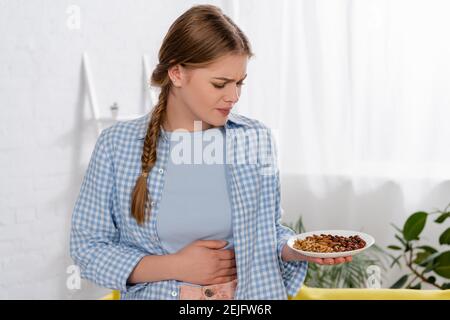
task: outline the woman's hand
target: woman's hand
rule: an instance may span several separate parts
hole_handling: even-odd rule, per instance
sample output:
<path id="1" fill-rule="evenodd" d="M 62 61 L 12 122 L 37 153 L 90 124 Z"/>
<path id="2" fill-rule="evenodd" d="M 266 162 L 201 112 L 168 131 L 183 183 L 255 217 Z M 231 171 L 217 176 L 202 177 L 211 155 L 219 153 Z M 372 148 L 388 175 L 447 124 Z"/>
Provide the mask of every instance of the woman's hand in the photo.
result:
<path id="1" fill-rule="evenodd" d="M 352 256 L 348 256 L 335 258 L 318 258 L 305 256 L 297 252 L 299 256 L 297 257 L 300 259 L 304 261 L 306 261 L 323 265 L 334 265 L 352 261 Z"/>
<path id="2" fill-rule="evenodd" d="M 348 256 L 336 258 L 325 258 L 325 259 L 306 256 L 292 249 L 286 244 L 283 248 L 282 257 L 284 261 L 306 261 L 308 262 L 315 263 L 323 265 L 334 265 L 347 262 L 351 262 L 352 260 L 352 256 Z"/>
<path id="3" fill-rule="evenodd" d="M 236 264 L 234 250 L 219 250 L 227 245 L 227 242 L 222 240 L 197 240 L 183 248 L 174 254 L 176 265 L 176 280 L 201 285 L 209 285 L 223 283 L 231 281 L 237 278 Z"/>

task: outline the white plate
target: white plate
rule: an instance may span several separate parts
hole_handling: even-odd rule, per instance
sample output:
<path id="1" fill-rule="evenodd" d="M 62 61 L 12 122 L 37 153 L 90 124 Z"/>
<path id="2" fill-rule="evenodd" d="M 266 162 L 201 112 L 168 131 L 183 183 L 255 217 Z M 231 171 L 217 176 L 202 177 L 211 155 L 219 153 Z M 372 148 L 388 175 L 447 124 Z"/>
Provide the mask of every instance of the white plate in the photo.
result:
<path id="1" fill-rule="evenodd" d="M 375 243 L 375 241 L 373 237 L 365 233 L 355 231 L 347 230 L 321 230 L 317 231 L 313 231 L 295 235 L 290 237 L 287 242 L 288 246 L 292 249 L 306 256 L 321 258 L 334 258 L 347 256 L 351 256 L 361 252 L 367 249 Z M 297 239 L 304 240 L 307 236 L 311 236 L 314 234 L 319 235 L 324 234 L 328 234 L 347 237 L 357 235 L 361 238 L 366 242 L 366 247 L 355 250 L 341 252 L 323 253 L 307 251 L 300 250 L 293 247 L 294 241 Z"/>

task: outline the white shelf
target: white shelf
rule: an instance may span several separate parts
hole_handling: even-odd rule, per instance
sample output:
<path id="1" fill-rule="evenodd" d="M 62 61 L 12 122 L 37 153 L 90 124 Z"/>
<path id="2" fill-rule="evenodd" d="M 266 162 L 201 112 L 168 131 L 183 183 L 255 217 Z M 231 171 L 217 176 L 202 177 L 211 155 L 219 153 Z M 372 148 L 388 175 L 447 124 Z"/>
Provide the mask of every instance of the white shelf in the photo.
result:
<path id="1" fill-rule="evenodd" d="M 115 118 L 111 117 L 100 117 L 94 120 L 101 122 L 109 122 L 124 121 L 133 120 L 138 118 L 144 116 L 144 114 L 132 114 L 128 115 L 121 115 Z"/>
<path id="2" fill-rule="evenodd" d="M 131 114 L 125 115 L 119 114 L 115 117 L 108 117 L 100 116 L 100 113 L 97 101 L 96 93 L 92 74 L 88 55 L 85 51 L 83 54 L 83 68 L 87 90 L 89 100 L 93 117 L 92 121 L 96 122 L 97 132 L 99 136 L 103 129 L 104 125 L 109 125 L 114 123 L 118 121 L 123 121 L 132 120 L 143 116 L 146 112 L 144 109 L 143 112 L 139 114 Z M 146 55 L 145 54 L 142 58 L 144 72 L 145 84 L 149 78 L 150 73 Z M 147 97 L 150 101 L 152 107 L 155 103 L 157 98 L 155 92 L 149 88 L 145 88 L 147 89 Z M 119 107 L 115 102 L 109 107 L 109 111 L 113 114 L 111 108 L 114 104 L 118 108 L 117 111 L 118 113 Z"/>

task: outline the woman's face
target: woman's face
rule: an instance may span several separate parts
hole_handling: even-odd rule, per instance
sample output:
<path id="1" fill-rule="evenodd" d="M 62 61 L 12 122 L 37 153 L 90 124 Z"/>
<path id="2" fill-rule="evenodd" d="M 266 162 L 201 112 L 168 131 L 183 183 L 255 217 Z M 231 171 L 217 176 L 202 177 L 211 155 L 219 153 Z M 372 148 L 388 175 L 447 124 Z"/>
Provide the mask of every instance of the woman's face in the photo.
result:
<path id="1" fill-rule="evenodd" d="M 189 115 L 191 121 L 200 120 L 214 127 L 224 125 L 227 119 L 229 111 L 239 99 L 241 92 L 241 87 L 246 76 L 246 72 L 248 57 L 247 55 L 226 55 L 204 68 L 188 69 L 179 65 L 172 70 L 168 71 L 174 85 L 176 102 L 177 108 L 185 108 L 184 112 L 185 116 Z M 225 112 L 218 110 L 223 108 Z"/>

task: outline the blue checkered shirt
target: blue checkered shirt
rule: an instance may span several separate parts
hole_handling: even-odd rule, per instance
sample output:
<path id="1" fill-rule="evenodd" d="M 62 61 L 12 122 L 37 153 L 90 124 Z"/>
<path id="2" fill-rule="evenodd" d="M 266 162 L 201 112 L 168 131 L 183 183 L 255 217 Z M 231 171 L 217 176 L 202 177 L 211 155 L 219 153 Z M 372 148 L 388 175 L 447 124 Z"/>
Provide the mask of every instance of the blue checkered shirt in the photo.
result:
<path id="1" fill-rule="evenodd" d="M 120 299 L 179 299 L 180 281 L 173 280 L 131 284 L 126 281 L 135 267 L 145 255 L 165 255 L 156 231 L 156 223 L 169 153 L 170 142 L 163 134 L 158 141 L 157 160 L 147 179 L 147 185 L 151 200 L 151 214 L 143 226 L 139 226 L 131 214 L 131 194 L 137 179 L 141 173 L 141 154 L 151 112 L 134 120 L 119 122 L 103 130 L 96 142 L 73 211 L 70 236 L 70 255 L 81 271 L 81 277 L 100 286 L 120 291 Z M 232 224 L 238 283 L 234 299 L 285 299 L 298 293 L 306 276 L 307 261 L 282 261 L 281 252 L 288 238 L 296 232 L 281 224 L 282 209 L 280 205 L 280 181 L 277 163 L 277 150 L 271 130 L 261 122 L 235 113 L 230 113 L 225 126 L 227 156 L 233 154 L 226 161 L 231 194 Z"/>

